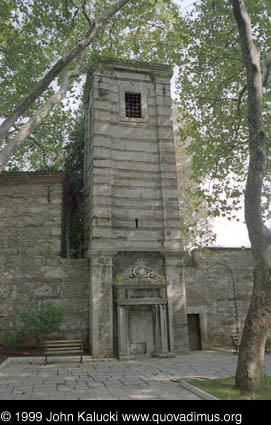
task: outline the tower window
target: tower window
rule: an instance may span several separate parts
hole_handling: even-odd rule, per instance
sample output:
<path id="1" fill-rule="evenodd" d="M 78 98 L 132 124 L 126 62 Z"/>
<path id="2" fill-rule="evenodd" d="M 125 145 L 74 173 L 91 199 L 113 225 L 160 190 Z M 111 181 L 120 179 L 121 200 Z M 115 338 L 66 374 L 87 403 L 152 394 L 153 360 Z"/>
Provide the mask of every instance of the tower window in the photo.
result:
<path id="1" fill-rule="evenodd" d="M 141 103 L 141 94 L 139 93 L 130 93 L 126 92 L 125 95 L 125 116 L 131 118 L 141 118 L 142 116 Z"/>

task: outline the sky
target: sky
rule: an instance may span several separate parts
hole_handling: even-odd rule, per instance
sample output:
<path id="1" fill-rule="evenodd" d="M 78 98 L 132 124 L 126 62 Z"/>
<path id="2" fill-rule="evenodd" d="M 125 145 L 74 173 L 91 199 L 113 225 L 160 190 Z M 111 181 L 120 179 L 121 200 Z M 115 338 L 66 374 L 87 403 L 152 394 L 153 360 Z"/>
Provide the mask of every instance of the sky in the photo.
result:
<path id="1" fill-rule="evenodd" d="M 214 246 L 235 247 L 250 247 L 250 244 L 247 230 L 246 225 L 241 222 L 234 221 L 230 222 L 228 220 L 220 218 L 222 219 L 216 219 L 214 225 L 214 230 L 217 234 L 217 240 Z M 242 210 L 241 216 L 243 216 L 243 212 Z"/>

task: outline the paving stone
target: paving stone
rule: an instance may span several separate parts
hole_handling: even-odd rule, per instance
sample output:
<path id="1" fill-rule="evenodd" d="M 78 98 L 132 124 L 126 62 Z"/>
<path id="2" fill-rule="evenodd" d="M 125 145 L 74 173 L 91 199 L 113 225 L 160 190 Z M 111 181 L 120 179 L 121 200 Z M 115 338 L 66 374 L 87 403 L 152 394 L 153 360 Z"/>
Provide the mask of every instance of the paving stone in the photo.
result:
<path id="1" fill-rule="evenodd" d="M 92 388 L 93 387 L 97 388 L 102 387 L 106 386 L 105 385 L 104 382 L 98 381 L 100 382 L 90 382 L 88 383 L 88 387 Z"/>
<path id="2" fill-rule="evenodd" d="M 231 352 L 192 352 L 192 353 L 171 359 L 149 359 L 137 361 L 118 362 L 111 360 L 90 362 L 81 369 L 84 373 L 79 374 L 80 370 L 76 364 L 70 364 L 68 368 L 62 363 L 55 367 L 53 373 L 42 377 L 44 365 L 36 364 L 31 366 L 16 362 L 8 364 L 1 370 L 0 379 L 0 400 L 25 400 L 29 399 L 36 400 L 71 400 L 76 399 L 97 400 L 135 400 L 139 399 L 150 400 L 199 400 L 198 396 L 183 388 L 177 383 L 178 379 L 195 376 L 206 376 L 213 377 L 230 376 L 234 374 L 237 362 L 237 356 L 233 356 Z M 271 374 L 271 356 L 267 355 L 265 361 L 265 372 Z M 97 381 L 92 378 L 96 377 Z"/>

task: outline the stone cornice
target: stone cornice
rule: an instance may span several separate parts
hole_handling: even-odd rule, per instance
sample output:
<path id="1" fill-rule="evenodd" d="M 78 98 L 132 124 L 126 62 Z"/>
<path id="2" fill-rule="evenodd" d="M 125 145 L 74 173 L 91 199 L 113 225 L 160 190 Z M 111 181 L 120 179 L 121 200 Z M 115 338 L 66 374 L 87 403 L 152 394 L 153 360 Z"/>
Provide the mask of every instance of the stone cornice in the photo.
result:
<path id="1" fill-rule="evenodd" d="M 0 174 L 0 185 L 7 185 L 30 184 L 43 184 L 62 183 L 66 183 L 70 184 L 69 178 L 67 172 L 61 171 L 38 171 L 36 172 L 5 172 Z"/>

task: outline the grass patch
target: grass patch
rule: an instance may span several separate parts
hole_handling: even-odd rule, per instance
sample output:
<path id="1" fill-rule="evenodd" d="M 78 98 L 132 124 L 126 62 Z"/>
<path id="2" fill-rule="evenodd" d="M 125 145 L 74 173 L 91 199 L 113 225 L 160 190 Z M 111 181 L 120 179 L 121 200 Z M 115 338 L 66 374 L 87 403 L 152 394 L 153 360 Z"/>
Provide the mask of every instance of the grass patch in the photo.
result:
<path id="1" fill-rule="evenodd" d="M 218 379 L 199 379 L 187 380 L 190 384 L 222 400 L 271 400 L 271 376 L 265 376 L 265 383 L 263 392 L 257 393 L 245 392 L 235 388 L 235 377 L 226 378 Z"/>

